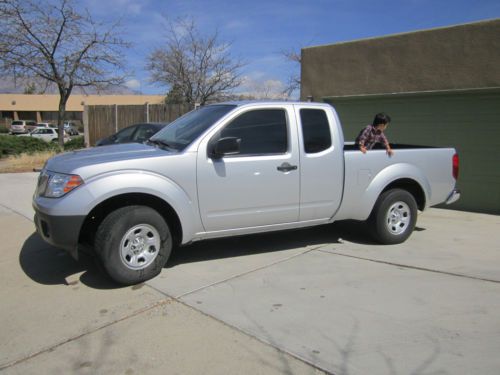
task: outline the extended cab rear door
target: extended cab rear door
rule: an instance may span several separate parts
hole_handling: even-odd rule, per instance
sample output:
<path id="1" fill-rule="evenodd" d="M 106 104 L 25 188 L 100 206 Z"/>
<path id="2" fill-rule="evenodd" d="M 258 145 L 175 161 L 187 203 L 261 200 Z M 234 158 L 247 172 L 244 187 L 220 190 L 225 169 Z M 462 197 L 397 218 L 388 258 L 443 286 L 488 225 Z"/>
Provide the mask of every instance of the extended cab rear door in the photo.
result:
<path id="1" fill-rule="evenodd" d="M 299 141 L 301 153 L 300 196 L 300 221 L 317 220 L 324 220 L 332 217 L 340 206 L 343 194 L 344 178 L 344 172 L 343 137 L 338 119 L 332 107 L 324 105 L 317 106 L 304 104 L 295 105 L 295 111 L 299 126 Z"/>
<path id="2" fill-rule="evenodd" d="M 198 197 L 201 218 L 206 231 L 216 231 L 297 222 L 299 218 L 299 205 L 300 195 L 299 191 L 300 173 L 297 128 L 293 105 L 282 104 L 280 105 L 261 105 L 257 107 L 243 107 L 227 120 L 219 129 L 201 142 L 198 152 L 197 173 Z M 221 158 L 211 158 L 207 153 L 207 148 L 212 141 L 227 137 L 236 137 L 241 139 L 239 154 L 225 156 Z"/>

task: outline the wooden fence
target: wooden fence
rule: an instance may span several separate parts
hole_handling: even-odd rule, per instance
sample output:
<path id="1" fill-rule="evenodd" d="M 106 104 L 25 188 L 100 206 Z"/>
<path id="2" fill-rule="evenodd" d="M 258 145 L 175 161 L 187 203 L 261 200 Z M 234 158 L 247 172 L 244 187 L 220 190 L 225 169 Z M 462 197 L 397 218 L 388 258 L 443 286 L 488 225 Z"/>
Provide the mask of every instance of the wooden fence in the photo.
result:
<path id="1" fill-rule="evenodd" d="M 101 105 L 85 106 L 83 116 L 85 142 L 87 146 L 94 146 L 96 141 L 115 133 L 120 130 L 132 124 L 150 122 L 170 122 L 174 120 L 192 109 L 188 104 L 146 104 L 144 105 Z"/>

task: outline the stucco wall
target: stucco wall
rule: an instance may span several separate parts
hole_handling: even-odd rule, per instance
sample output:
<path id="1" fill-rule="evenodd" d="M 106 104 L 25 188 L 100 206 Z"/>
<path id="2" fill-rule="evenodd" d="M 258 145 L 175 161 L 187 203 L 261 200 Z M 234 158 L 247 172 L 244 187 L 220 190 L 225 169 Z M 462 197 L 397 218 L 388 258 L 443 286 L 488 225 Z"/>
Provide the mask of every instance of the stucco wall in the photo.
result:
<path id="1" fill-rule="evenodd" d="M 159 95 L 82 95 L 76 94 L 69 97 L 66 107 L 66 111 L 79 111 L 83 113 L 84 105 L 141 105 L 147 102 L 151 104 L 158 104 L 163 102 L 165 96 Z M 34 95 L 12 94 L 0 94 L 0 111 L 58 111 L 59 95 Z"/>
<path id="2" fill-rule="evenodd" d="M 500 19 L 383 37 L 302 49 L 301 99 L 305 100 L 309 96 L 313 96 L 313 100 L 318 101 L 327 96 L 339 96 L 466 89 L 500 87 Z"/>

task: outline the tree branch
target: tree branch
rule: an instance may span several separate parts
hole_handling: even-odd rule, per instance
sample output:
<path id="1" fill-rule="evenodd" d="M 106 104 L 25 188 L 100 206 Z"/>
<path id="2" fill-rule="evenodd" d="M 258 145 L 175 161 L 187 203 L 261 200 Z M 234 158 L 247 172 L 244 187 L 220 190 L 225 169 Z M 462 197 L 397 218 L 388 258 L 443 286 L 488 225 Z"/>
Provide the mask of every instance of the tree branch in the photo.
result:
<path id="1" fill-rule="evenodd" d="M 100 88 L 123 81 L 124 73 L 119 74 L 124 68 L 123 50 L 128 44 L 117 36 L 119 31 L 118 22 L 107 28 L 93 21 L 89 13 L 79 14 L 72 6 L 73 0 L 56 0 L 47 4 L 41 4 L 36 0 L 0 0 L 0 72 L 17 78 L 38 79 L 56 85 L 60 95 L 60 102 L 58 123 L 63 124 L 66 103 L 75 87 L 93 87 Z M 62 145 L 62 131 L 59 136 Z"/>
<path id="2" fill-rule="evenodd" d="M 244 64 L 240 61 L 234 61 L 230 54 L 230 45 L 219 42 L 219 36 L 217 31 L 205 37 L 200 34 L 192 20 L 181 19 L 169 24 L 169 33 L 164 47 L 156 48 L 148 57 L 147 69 L 150 71 L 151 82 L 168 87 L 172 93 L 169 97 L 178 97 L 181 92 L 185 102 L 193 104 L 197 102 L 203 104 L 209 100 L 214 100 L 241 84 L 239 70 Z"/>

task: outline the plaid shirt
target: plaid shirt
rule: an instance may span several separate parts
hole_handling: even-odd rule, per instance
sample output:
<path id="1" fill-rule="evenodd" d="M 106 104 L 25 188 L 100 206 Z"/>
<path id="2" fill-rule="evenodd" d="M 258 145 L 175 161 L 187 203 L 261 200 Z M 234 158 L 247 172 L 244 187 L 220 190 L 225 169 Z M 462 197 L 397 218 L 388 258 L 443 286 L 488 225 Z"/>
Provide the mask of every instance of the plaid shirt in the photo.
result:
<path id="1" fill-rule="evenodd" d="M 386 148 L 389 144 L 389 143 L 383 132 L 383 131 L 376 129 L 376 127 L 370 124 L 365 127 L 360 133 L 356 139 L 355 143 L 359 145 L 364 145 L 367 150 L 371 150 L 376 143 L 382 143 Z"/>

